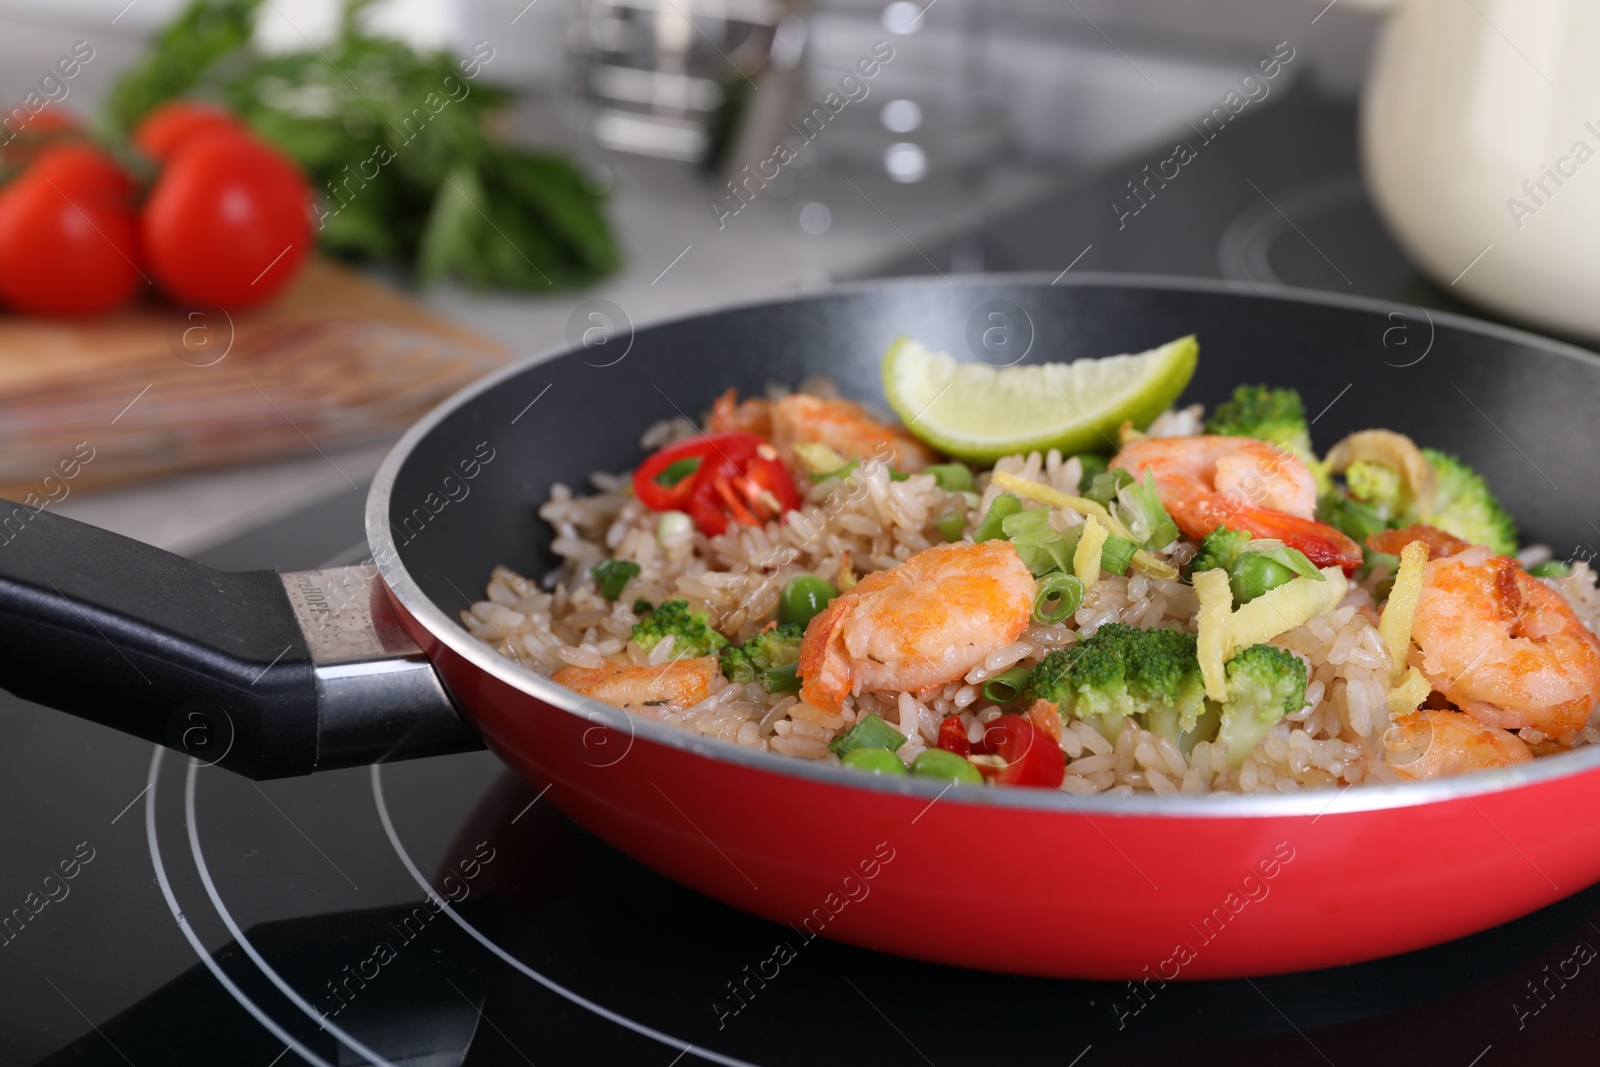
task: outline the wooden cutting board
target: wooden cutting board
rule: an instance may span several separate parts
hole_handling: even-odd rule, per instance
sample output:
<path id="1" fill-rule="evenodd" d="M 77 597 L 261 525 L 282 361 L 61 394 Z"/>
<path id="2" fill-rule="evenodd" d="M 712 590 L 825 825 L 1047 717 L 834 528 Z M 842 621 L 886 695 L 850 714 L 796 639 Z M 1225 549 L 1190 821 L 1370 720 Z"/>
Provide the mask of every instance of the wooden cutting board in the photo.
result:
<path id="1" fill-rule="evenodd" d="M 103 320 L 71 321 L 0 315 L 0 495 L 16 500 L 59 501 L 66 491 L 149 478 L 176 471 L 258 460 L 389 436 L 448 394 L 511 358 L 504 346 L 436 316 L 400 293 L 333 262 L 313 260 L 287 292 L 262 309 L 237 317 L 214 309 L 180 310 L 151 301 Z"/>

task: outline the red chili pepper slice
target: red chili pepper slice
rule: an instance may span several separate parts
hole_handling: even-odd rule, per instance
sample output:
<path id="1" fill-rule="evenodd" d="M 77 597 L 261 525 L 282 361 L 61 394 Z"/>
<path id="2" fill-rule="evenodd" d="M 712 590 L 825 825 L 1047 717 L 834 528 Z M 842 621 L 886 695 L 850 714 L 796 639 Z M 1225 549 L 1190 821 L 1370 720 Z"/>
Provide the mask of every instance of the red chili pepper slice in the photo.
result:
<path id="1" fill-rule="evenodd" d="M 1028 719 L 1016 714 L 1007 714 L 993 721 L 986 730 L 984 740 L 1003 764 L 993 775 L 994 784 L 1006 786 L 1040 786 L 1050 788 L 1058 788 L 1065 777 L 1065 758 L 1060 746 L 1045 732 L 1036 728 Z"/>
<path id="2" fill-rule="evenodd" d="M 633 486 L 636 496 L 651 509 L 660 511 L 681 509 L 690 496 L 699 466 L 669 486 L 659 480 L 673 465 L 685 461 L 694 461 L 703 466 L 704 457 L 720 447 L 738 450 L 742 442 L 738 440 L 723 440 L 728 438 L 737 439 L 753 436 L 744 434 L 716 434 L 693 437 L 667 447 L 651 455 L 636 470 L 633 477 Z"/>
<path id="3" fill-rule="evenodd" d="M 733 432 L 700 436 L 664 449 L 647 459 L 635 472 L 633 484 L 637 498 L 654 510 L 686 510 L 707 536 L 723 533 L 730 521 L 756 526 L 797 508 L 801 500 L 789 474 L 770 444 L 752 433 Z M 698 466 L 672 486 L 663 485 L 658 479 L 674 465 L 687 460 L 698 460 Z"/>
<path id="4" fill-rule="evenodd" d="M 961 756 L 965 758 L 971 756 L 973 747 L 968 737 L 967 730 L 959 715 L 952 715 L 943 720 L 938 733 L 937 747 Z"/>

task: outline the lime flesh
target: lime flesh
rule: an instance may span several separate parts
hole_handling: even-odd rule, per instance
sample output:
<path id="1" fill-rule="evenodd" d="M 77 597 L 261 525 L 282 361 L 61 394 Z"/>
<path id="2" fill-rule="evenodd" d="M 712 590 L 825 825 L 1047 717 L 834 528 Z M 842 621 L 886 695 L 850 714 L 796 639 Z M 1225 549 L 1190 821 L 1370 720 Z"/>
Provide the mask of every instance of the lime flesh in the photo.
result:
<path id="1" fill-rule="evenodd" d="M 888 401 L 913 434 L 947 454 L 969 461 L 992 461 L 1011 454 L 1058 449 L 1064 454 L 1117 451 L 1119 426 L 1126 420 L 1141 430 L 1180 396 L 1196 369 L 1199 343 L 1192 334 L 1141 354 L 1079 359 L 1069 363 L 1039 363 L 996 368 L 980 363 L 961 363 L 906 337 L 893 342 L 882 361 L 882 374 Z"/>

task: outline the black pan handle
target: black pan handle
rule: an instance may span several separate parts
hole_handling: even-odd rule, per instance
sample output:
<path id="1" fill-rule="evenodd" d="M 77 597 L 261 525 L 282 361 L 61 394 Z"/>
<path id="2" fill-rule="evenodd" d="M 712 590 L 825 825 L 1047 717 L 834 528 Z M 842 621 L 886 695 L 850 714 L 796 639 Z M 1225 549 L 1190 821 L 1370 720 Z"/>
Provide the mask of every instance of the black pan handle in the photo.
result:
<path id="1" fill-rule="evenodd" d="M 373 565 L 281 574 L 271 571 L 225 572 L 74 520 L 0 500 L 0 685 L 21 698 L 75 714 L 257 779 L 296 776 L 317 770 L 482 748 L 481 742 L 462 720 L 425 657 L 393 618 Z"/>

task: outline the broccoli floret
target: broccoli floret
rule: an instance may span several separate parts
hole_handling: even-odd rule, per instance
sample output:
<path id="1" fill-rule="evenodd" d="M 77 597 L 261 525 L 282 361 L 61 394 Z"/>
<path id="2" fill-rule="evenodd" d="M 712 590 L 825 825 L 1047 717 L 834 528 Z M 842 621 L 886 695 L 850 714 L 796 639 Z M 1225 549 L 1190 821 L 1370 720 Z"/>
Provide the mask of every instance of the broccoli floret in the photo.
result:
<path id="1" fill-rule="evenodd" d="M 1388 521 L 1402 510 L 1405 496 L 1405 489 L 1399 472 L 1392 468 L 1369 460 L 1356 460 L 1345 470 L 1345 478 L 1351 497 L 1372 510 L 1384 521 Z"/>
<path id="2" fill-rule="evenodd" d="M 1341 531 L 1361 545 L 1365 545 L 1369 537 L 1388 528 L 1388 521 L 1377 509 L 1350 497 L 1338 489 L 1333 489 L 1319 496 L 1316 512 L 1316 519 Z"/>
<path id="3" fill-rule="evenodd" d="M 1241 650 L 1228 663 L 1226 669 L 1227 701 L 1223 704 L 1218 742 L 1226 744 L 1232 766 L 1239 767 L 1275 724 L 1283 718 L 1304 706 L 1308 674 L 1305 662 L 1287 650 L 1276 646 L 1258 644 Z"/>
<path id="4" fill-rule="evenodd" d="M 688 601 L 680 598 L 664 601 L 650 614 L 633 627 L 631 639 L 648 652 L 667 636 L 675 638 L 671 659 L 679 659 L 709 656 L 728 646 L 728 640 L 710 626 L 705 614 L 689 610 Z"/>
<path id="5" fill-rule="evenodd" d="M 1032 696 L 1054 702 L 1061 713 L 1086 720 L 1113 739 L 1128 715 L 1138 716 L 1143 726 L 1176 742 L 1185 731 L 1193 732 L 1205 711 L 1204 688 L 1197 659 L 1195 635 L 1167 629 L 1144 629 L 1112 622 L 1075 646 L 1050 652 L 1034 669 L 1027 685 Z"/>
<path id="6" fill-rule="evenodd" d="M 804 627 L 796 623 L 784 623 L 753 635 L 740 646 L 726 648 L 720 653 L 722 672 L 731 682 L 750 683 L 766 677 L 763 672 L 797 663 Z"/>
<path id="7" fill-rule="evenodd" d="M 1255 438 L 1273 443 L 1303 459 L 1314 458 L 1308 425 L 1301 398 L 1297 391 L 1288 388 L 1274 389 L 1264 385 L 1240 385 L 1234 391 L 1231 398 L 1217 407 L 1205 422 L 1207 433 Z"/>
<path id="8" fill-rule="evenodd" d="M 1191 564 L 1191 573 L 1212 569 L 1229 569 L 1252 538 L 1248 532 L 1219 527 L 1204 538 Z"/>
<path id="9" fill-rule="evenodd" d="M 1497 554 L 1512 556 L 1518 549 L 1517 531 L 1513 519 L 1492 494 L 1482 476 L 1453 456 L 1435 449 L 1423 448 L 1422 453 L 1437 475 L 1437 485 L 1434 514 L 1427 520 L 1429 524 L 1472 543 L 1484 545 Z"/>

